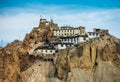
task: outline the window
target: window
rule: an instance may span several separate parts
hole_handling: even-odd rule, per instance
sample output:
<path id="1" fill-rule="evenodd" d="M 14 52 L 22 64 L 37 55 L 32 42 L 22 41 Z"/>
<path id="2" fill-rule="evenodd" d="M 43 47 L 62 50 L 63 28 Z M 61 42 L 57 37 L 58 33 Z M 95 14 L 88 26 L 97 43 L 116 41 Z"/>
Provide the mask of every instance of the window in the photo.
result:
<path id="1" fill-rule="evenodd" d="M 74 43 L 76 41 L 74 37 L 73 40 Z"/>
<path id="2" fill-rule="evenodd" d="M 98 36 L 98 33 L 96 33 L 96 36 Z"/>
<path id="3" fill-rule="evenodd" d="M 61 44 L 61 47 L 63 47 L 63 44 Z"/>
<path id="4" fill-rule="evenodd" d="M 91 33 L 88 34 L 91 36 Z"/>
<path id="5" fill-rule="evenodd" d="M 49 51 L 52 52 L 52 50 Z"/>
<path id="6" fill-rule="evenodd" d="M 66 41 L 66 38 L 64 38 L 64 41 Z"/>
<path id="7" fill-rule="evenodd" d="M 66 41 L 68 41 L 68 38 L 66 38 Z"/>
<path id="8" fill-rule="evenodd" d="M 86 40 L 86 37 L 84 37 L 83 40 Z"/>
<path id="9" fill-rule="evenodd" d="M 93 36 L 95 36 L 95 33 L 93 33 Z"/>
<path id="10" fill-rule="evenodd" d="M 47 50 L 46 51 L 47 53 Z"/>

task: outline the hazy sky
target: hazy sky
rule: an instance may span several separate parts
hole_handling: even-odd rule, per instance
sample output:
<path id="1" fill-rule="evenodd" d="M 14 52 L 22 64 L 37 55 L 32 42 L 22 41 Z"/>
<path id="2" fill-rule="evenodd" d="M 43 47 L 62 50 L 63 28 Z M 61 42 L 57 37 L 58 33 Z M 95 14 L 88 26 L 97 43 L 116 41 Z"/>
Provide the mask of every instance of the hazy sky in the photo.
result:
<path id="1" fill-rule="evenodd" d="M 0 40 L 3 40 L 4 44 L 2 45 L 4 45 L 9 42 L 11 42 L 16 39 L 20 39 L 21 40 L 24 38 L 25 34 L 30 32 L 33 28 L 34 27 L 38 26 L 40 17 L 41 16 L 50 20 L 50 18 L 53 18 L 54 22 L 59 24 L 59 26 L 65 25 L 78 26 L 85 26 L 87 31 L 92 31 L 94 27 L 95 28 L 109 29 L 110 33 L 115 36 L 119 38 L 120 38 L 120 0 L 0 0 Z"/>

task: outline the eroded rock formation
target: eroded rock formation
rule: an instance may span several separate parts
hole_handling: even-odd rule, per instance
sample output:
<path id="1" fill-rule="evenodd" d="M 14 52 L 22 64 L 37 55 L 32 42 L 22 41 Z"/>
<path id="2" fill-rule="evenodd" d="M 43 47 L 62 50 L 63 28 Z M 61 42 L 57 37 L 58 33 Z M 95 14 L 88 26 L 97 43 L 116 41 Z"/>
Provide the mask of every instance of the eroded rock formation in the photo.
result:
<path id="1" fill-rule="evenodd" d="M 55 65 L 57 70 L 57 77 L 64 81 L 65 82 L 119 82 L 120 80 L 120 51 L 119 53 L 120 47 L 120 41 L 116 38 L 108 34 L 105 34 L 99 38 L 92 39 L 89 41 L 88 42 L 77 45 L 75 46 L 77 47 L 72 47 L 58 53 L 58 55 L 55 61 Z"/>

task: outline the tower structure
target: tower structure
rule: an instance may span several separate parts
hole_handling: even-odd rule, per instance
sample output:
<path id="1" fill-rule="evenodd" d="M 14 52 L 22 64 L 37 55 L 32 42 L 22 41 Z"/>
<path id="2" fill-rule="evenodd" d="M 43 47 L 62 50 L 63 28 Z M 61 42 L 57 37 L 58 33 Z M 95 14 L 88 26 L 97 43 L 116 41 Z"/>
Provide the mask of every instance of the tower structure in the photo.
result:
<path id="1" fill-rule="evenodd" d="M 46 19 L 42 19 L 42 17 L 40 20 L 39 27 L 45 27 L 46 25 L 46 21 L 47 23 Z"/>

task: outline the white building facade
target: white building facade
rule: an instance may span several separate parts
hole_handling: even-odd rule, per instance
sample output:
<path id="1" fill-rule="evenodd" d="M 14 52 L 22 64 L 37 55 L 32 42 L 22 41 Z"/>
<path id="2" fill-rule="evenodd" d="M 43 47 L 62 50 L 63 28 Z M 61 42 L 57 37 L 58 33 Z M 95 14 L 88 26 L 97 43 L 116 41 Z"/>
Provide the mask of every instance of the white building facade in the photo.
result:
<path id="1" fill-rule="evenodd" d="M 84 42 L 88 40 L 89 38 L 86 36 L 82 36 L 78 35 L 80 36 L 68 37 L 60 37 L 60 40 L 64 43 L 68 43 L 79 44 L 80 42 Z"/>
<path id="2" fill-rule="evenodd" d="M 53 31 L 53 36 L 71 36 L 80 35 L 84 35 L 85 33 L 85 28 L 83 27 L 74 28 L 72 27 L 61 27 L 61 29 L 58 29 Z"/>
<path id="3" fill-rule="evenodd" d="M 91 38 L 95 38 L 100 36 L 100 34 L 96 32 L 88 32 L 88 37 Z"/>
<path id="4" fill-rule="evenodd" d="M 54 46 L 56 50 L 66 49 L 67 47 L 74 46 L 73 43 L 55 43 Z"/>
<path id="5" fill-rule="evenodd" d="M 42 46 L 37 47 L 34 51 L 35 54 L 43 54 L 47 55 L 51 54 L 55 54 L 56 50 L 54 47 L 55 46 L 44 45 Z"/>

